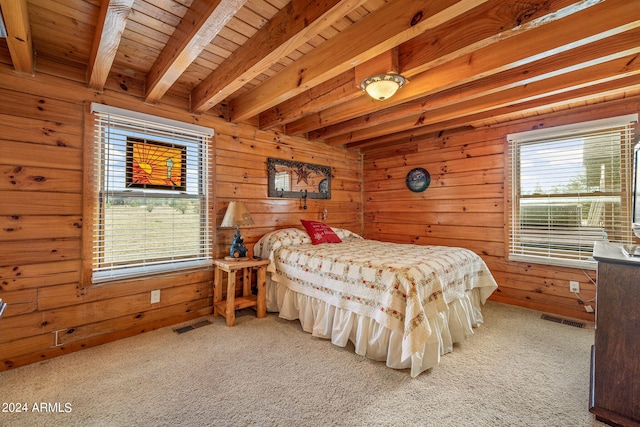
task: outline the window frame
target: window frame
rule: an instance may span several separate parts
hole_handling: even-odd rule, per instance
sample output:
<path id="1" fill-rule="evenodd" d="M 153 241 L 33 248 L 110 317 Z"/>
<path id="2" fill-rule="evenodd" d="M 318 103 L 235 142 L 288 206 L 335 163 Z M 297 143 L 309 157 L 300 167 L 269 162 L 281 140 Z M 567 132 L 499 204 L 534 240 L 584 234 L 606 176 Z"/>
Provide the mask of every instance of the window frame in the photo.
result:
<path id="1" fill-rule="evenodd" d="M 571 242 L 579 249 L 572 250 L 564 249 L 568 254 L 573 252 L 575 258 L 587 259 L 573 259 L 568 255 L 564 257 L 558 256 L 562 250 L 549 241 L 547 248 L 549 255 L 533 255 L 534 250 L 527 250 L 520 239 L 530 231 L 523 227 L 521 208 L 521 200 L 548 199 L 570 199 L 572 195 L 583 203 L 587 203 L 589 199 L 600 200 L 607 197 L 620 197 L 620 217 L 615 223 L 620 224 L 621 234 L 611 241 L 627 244 L 632 242 L 631 215 L 631 183 L 633 168 L 632 148 L 637 130 L 638 113 L 604 119 L 587 121 L 545 129 L 538 129 L 506 135 L 507 159 L 505 172 L 507 188 L 506 196 L 508 201 L 505 212 L 507 228 L 505 254 L 509 261 L 522 262 L 593 270 L 598 265 L 592 256 L 593 244 L 585 246 L 587 250 L 582 250 L 582 240 Z M 551 141 L 561 142 L 587 133 L 591 134 L 603 129 L 613 129 L 617 127 L 626 128 L 626 137 L 621 141 L 620 154 L 620 190 L 603 193 L 571 193 L 545 194 L 541 196 L 520 194 L 521 183 L 520 178 L 521 146 L 547 143 Z M 580 224 L 577 231 L 565 226 L 566 236 L 575 236 L 588 241 L 608 238 L 603 228 Z M 540 230 L 547 230 L 548 235 L 564 230 L 560 227 L 552 225 L 545 228 L 541 225 Z M 543 205 L 548 209 L 553 208 L 553 203 Z"/>
<path id="2" fill-rule="evenodd" d="M 87 103 L 85 110 L 85 134 L 83 198 L 83 233 L 81 286 L 85 287 L 117 281 L 138 280 L 152 275 L 172 273 L 211 266 L 213 259 L 214 235 L 210 227 L 213 202 L 213 179 L 212 160 L 214 131 L 210 128 L 96 103 Z M 100 188 L 99 171 L 95 152 L 101 145 L 99 129 L 101 117 L 108 115 L 143 123 L 153 131 L 160 129 L 174 129 L 179 133 L 187 133 L 194 136 L 195 140 L 201 137 L 197 146 L 198 177 L 197 192 L 190 194 L 184 191 L 160 190 L 156 188 L 135 188 L 135 191 L 119 191 L 111 189 L 109 195 L 126 194 L 131 197 L 144 197 L 148 199 L 198 199 L 200 206 L 199 246 L 202 251 L 202 257 L 186 261 L 172 260 L 153 263 L 139 267 L 113 268 L 114 274 L 96 272 L 95 249 L 96 237 L 99 227 L 101 198 L 107 196 L 102 193 L 106 188 Z M 154 134 L 150 133 L 148 140 L 154 140 Z"/>

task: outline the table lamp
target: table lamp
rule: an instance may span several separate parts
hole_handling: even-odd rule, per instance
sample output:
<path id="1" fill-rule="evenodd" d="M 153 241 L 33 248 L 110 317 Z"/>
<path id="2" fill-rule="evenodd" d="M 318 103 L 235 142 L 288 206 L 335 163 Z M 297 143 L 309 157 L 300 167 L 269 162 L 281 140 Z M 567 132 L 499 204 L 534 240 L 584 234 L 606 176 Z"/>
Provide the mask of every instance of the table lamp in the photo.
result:
<path id="1" fill-rule="evenodd" d="M 244 244 L 239 228 L 241 226 L 253 225 L 254 222 L 244 202 L 231 201 L 228 206 L 221 224 L 220 228 L 228 228 L 235 227 L 235 234 L 230 249 L 229 256 L 225 256 L 225 260 L 244 260 L 248 259 L 247 254 L 247 249 Z"/>

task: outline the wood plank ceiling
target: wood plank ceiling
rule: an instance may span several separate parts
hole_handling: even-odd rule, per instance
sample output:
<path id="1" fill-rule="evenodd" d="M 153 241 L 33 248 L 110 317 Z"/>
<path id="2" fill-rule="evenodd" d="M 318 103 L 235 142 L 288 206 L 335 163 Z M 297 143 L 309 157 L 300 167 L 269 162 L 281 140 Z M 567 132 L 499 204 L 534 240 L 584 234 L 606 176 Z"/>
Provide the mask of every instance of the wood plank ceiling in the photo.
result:
<path id="1" fill-rule="evenodd" d="M 114 80 L 122 90 L 139 87 L 141 96 L 149 103 L 177 99 L 194 114 L 213 112 L 233 122 L 249 122 L 263 129 L 273 129 L 330 144 L 362 149 L 407 141 L 427 134 L 487 125 L 640 94 L 640 0 L 625 0 L 255 0 L 0 0 L 0 7 L 9 36 L 0 43 L 0 61 L 24 73 L 36 73 L 47 64 L 80 70 L 84 84 L 97 91 L 109 90 Z M 375 102 L 357 87 L 364 76 L 390 71 L 402 74 L 409 82 L 391 99 Z"/>

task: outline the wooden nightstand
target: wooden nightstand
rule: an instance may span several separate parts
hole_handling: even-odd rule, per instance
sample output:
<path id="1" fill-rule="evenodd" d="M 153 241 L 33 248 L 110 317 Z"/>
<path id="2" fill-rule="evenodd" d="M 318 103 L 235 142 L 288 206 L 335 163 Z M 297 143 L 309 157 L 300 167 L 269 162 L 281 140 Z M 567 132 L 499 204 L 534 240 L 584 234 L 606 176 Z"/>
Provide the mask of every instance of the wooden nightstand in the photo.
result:
<path id="1" fill-rule="evenodd" d="M 269 261 L 265 259 L 252 259 L 241 261 L 230 261 L 223 259 L 214 260 L 215 271 L 214 276 L 214 295 L 213 299 L 214 313 L 214 317 L 221 315 L 226 318 L 226 322 L 227 326 L 233 326 L 235 322 L 235 310 L 251 307 L 255 309 L 258 318 L 262 318 L 266 317 L 266 269 Z M 235 298 L 236 272 L 243 274 L 243 292 L 241 297 Z M 253 269 L 257 269 L 257 296 L 252 294 L 251 289 L 251 273 Z M 222 300 L 223 280 L 223 271 L 227 273 L 227 296 L 226 300 Z"/>

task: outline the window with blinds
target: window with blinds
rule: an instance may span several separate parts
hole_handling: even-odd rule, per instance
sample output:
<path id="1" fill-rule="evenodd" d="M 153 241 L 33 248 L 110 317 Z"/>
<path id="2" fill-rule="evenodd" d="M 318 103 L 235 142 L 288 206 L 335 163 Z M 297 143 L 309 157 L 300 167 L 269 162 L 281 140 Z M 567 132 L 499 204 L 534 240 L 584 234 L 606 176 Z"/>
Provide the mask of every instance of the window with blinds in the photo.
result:
<path id="1" fill-rule="evenodd" d="M 631 214 L 632 172 L 632 144 L 636 130 L 637 114 L 621 117 L 508 135 L 509 147 L 509 182 L 511 186 L 511 205 L 509 219 L 509 260 L 582 268 L 596 268 L 592 253 L 594 241 L 605 240 L 627 244 L 632 241 Z"/>
<path id="2" fill-rule="evenodd" d="M 92 250 L 92 283 L 94 283 L 203 266 L 211 264 L 211 239 L 208 225 L 210 168 L 209 147 L 213 133 L 211 129 L 93 103 L 91 109 L 95 116 L 93 163 L 95 204 L 94 208 Z"/>

